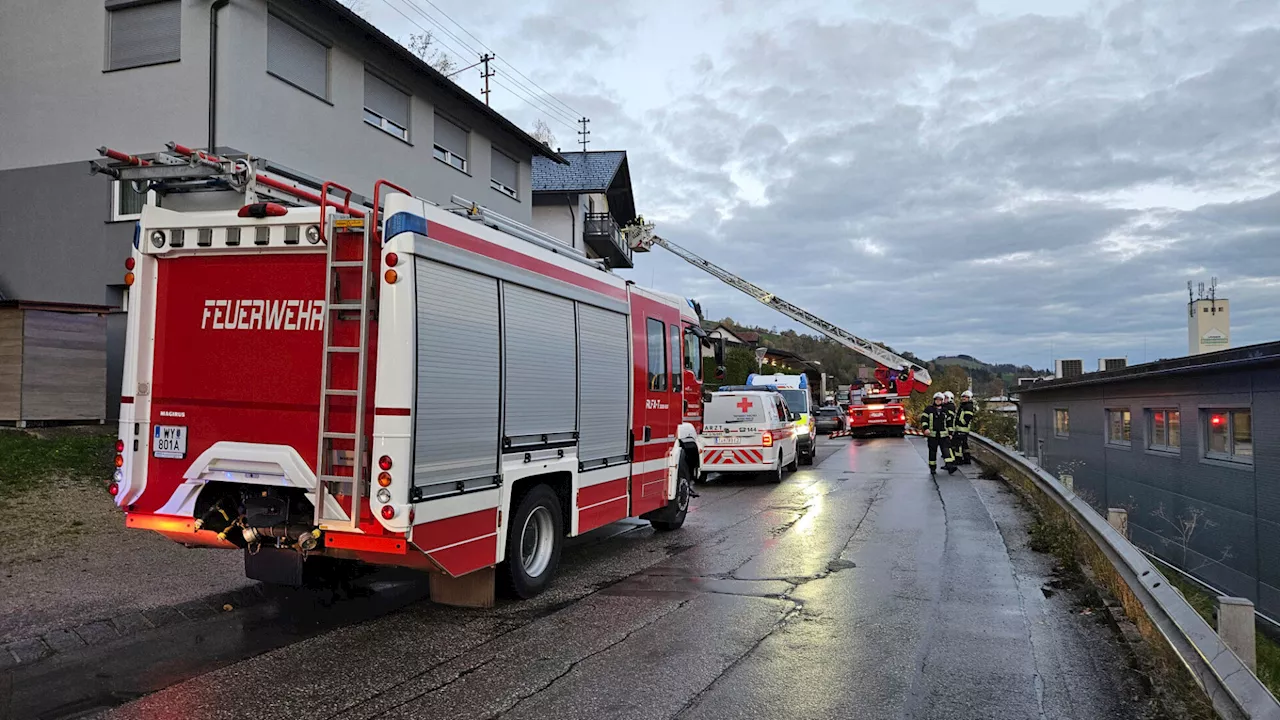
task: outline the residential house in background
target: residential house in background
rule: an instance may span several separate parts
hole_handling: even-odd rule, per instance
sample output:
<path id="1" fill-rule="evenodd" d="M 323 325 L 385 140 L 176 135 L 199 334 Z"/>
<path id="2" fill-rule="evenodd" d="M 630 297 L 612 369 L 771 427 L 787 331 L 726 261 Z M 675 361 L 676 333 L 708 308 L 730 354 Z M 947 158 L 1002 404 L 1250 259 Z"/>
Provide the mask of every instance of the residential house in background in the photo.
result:
<path id="1" fill-rule="evenodd" d="M 621 229 L 637 219 L 626 151 L 589 151 L 562 153 L 567 164 L 556 163 L 552 157 L 534 157 L 532 165 L 532 184 L 533 226 L 584 252 L 590 257 L 604 259 L 613 268 L 633 268 L 632 251 L 623 239 Z"/>
<path id="2" fill-rule="evenodd" d="M 335 180 L 365 195 L 381 177 L 445 206 L 454 194 L 527 224 L 533 219 L 532 162 L 536 158 L 552 166 L 565 160 L 335 0 L 5 0 L 0 32 L 0 224 L 0 292 L 14 301 L 117 309 L 106 321 L 107 378 L 104 399 L 108 418 L 117 415 L 123 344 L 123 266 L 145 196 L 134 188 L 86 172 L 100 145 L 135 154 L 162 150 L 166 141 L 228 153 L 250 153 L 312 178 Z M 630 193 L 610 195 L 619 197 L 619 212 L 630 205 Z"/>

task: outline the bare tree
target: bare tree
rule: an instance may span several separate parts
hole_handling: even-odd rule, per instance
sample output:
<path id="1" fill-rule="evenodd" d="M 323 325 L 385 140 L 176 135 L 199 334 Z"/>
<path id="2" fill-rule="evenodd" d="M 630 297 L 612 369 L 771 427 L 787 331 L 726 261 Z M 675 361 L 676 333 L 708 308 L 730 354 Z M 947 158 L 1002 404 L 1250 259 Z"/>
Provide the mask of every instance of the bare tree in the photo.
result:
<path id="1" fill-rule="evenodd" d="M 1185 513 L 1171 518 L 1162 502 L 1150 515 L 1165 522 L 1173 532 L 1175 537 L 1171 538 L 1160 535 L 1161 542 L 1167 547 L 1173 546 L 1182 552 L 1177 564 L 1182 571 L 1193 573 L 1214 562 L 1222 563 L 1233 557 L 1232 546 L 1228 545 L 1222 548 L 1218 558 L 1210 560 L 1207 556 L 1192 567 L 1188 563 L 1191 542 L 1201 530 L 1207 530 L 1217 527 L 1218 523 L 1204 517 L 1204 509 L 1192 506 Z"/>
<path id="2" fill-rule="evenodd" d="M 340 0 L 347 8 L 363 18 L 368 19 L 368 7 L 367 0 Z"/>
<path id="3" fill-rule="evenodd" d="M 549 147 L 554 146 L 556 139 L 550 127 L 542 118 L 537 118 L 531 136 L 545 145 Z"/>
<path id="4" fill-rule="evenodd" d="M 424 32 L 410 35 L 406 45 L 415 55 L 441 73 L 447 76 L 457 68 L 457 63 L 447 52 L 439 48 L 433 35 L 429 30 Z"/>

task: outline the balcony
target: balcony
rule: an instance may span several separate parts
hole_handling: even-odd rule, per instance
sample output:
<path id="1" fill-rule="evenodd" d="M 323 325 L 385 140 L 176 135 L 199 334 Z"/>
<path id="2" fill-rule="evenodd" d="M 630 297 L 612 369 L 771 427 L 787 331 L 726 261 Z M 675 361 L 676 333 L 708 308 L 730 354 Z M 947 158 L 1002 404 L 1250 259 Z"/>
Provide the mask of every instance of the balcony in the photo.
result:
<path id="1" fill-rule="evenodd" d="M 606 260 L 611 268 L 633 268 L 632 251 L 625 243 L 621 230 L 616 222 L 609 213 L 586 213 L 583 222 L 583 234 L 586 245 L 596 255 Z"/>

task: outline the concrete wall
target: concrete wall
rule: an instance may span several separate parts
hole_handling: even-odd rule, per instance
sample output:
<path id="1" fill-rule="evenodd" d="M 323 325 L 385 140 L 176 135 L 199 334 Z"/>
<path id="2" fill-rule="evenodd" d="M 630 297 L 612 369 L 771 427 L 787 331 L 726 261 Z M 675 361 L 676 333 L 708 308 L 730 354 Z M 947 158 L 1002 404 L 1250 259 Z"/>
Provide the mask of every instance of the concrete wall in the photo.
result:
<path id="1" fill-rule="evenodd" d="M 0 289 L 7 297 L 29 301 L 46 301 L 100 305 L 119 305 L 120 292 L 107 286 L 123 284 L 124 262 L 131 250 L 134 221 L 110 223 L 111 182 L 103 176 L 89 176 L 86 163 L 78 162 L 20 169 L 0 170 L 0 197 L 5 201 L 0 216 Z"/>
<path id="2" fill-rule="evenodd" d="M 1279 366 L 1135 379 L 1083 387 L 1023 393 L 1020 422 L 1025 452 L 1035 454 L 1033 447 L 1026 447 L 1034 417 L 1042 447 L 1041 466 L 1054 474 L 1071 473 L 1076 491 L 1104 515 L 1107 507 L 1128 507 L 1132 542 L 1228 592 L 1254 600 L 1261 611 L 1280 617 L 1280 370 Z M 1240 407 L 1252 410 L 1254 454 L 1252 466 L 1205 459 L 1201 410 L 1213 407 Z M 1181 415 L 1182 437 L 1180 453 L 1171 454 L 1148 450 L 1147 408 L 1178 408 Z M 1118 447 L 1106 444 L 1105 410 L 1128 407 L 1132 420 L 1131 447 Z M 1053 413 L 1057 407 L 1070 412 L 1070 430 L 1067 439 L 1053 435 Z M 1199 522 L 1185 545 L 1178 524 L 1199 514 Z"/>
<path id="3" fill-rule="evenodd" d="M 182 0 L 181 62 L 106 72 L 106 12 L 103 0 L 5 0 L 0 3 L 0 137 L 0 170 L 67 163 L 96 157 L 95 148 L 105 145 L 135 152 L 155 150 L 167 140 L 203 147 L 207 138 L 208 0 Z M 60 207 L 66 208 L 66 195 L 60 195 Z"/>

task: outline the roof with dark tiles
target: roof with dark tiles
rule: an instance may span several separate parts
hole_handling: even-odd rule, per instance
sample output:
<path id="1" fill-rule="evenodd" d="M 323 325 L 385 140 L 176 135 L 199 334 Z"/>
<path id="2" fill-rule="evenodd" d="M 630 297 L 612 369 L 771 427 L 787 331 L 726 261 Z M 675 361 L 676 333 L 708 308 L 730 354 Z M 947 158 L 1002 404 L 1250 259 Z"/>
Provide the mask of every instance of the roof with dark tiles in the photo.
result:
<path id="1" fill-rule="evenodd" d="M 585 152 L 561 152 L 561 156 L 569 161 L 569 165 L 562 165 L 544 157 L 535 156 L 532 169 L 532 191 L 537 192 L 606 192 L 624 165 L 626 158 L 626 151 L 589 151 Z"/>

